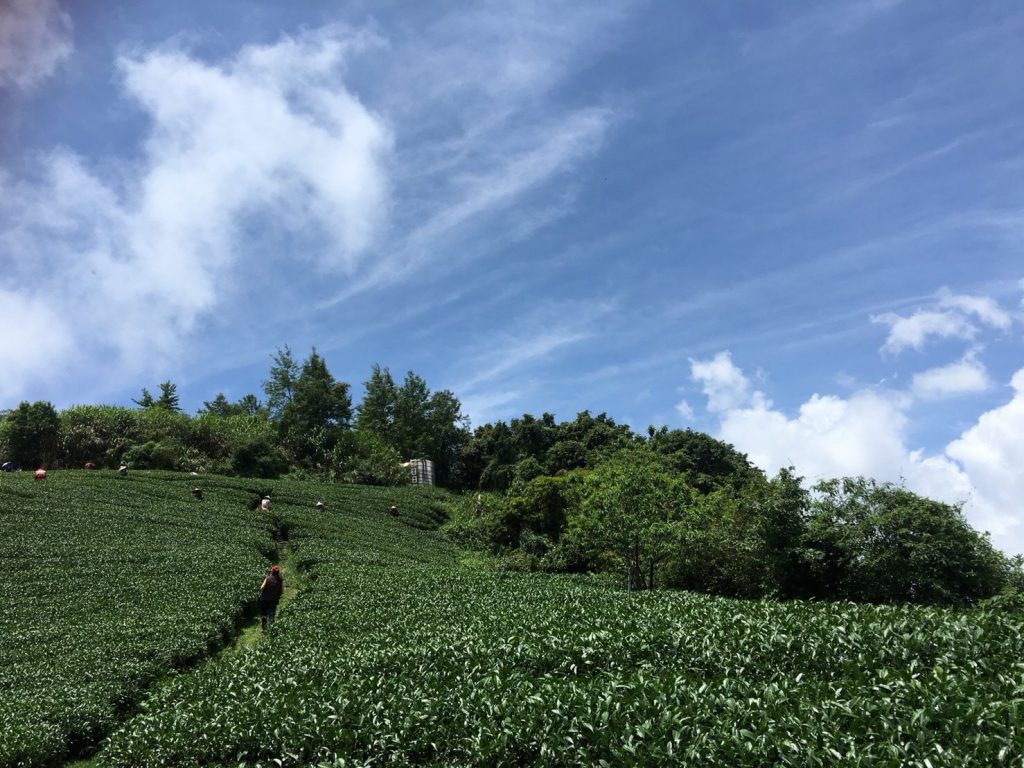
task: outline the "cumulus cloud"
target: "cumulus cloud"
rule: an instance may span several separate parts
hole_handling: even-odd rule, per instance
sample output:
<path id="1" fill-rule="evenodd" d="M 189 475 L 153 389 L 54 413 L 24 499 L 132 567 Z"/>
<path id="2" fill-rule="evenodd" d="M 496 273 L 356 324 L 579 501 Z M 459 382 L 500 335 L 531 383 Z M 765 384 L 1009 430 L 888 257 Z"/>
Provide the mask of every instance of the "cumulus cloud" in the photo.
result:
<path id="1" fill-rule="evenodd" d="M 71 36 L 72 28 L 70 17 L 61 10 L 56 0 L 6 0 L 0 4 L 0 88 L 15 87 L 24 90 L 31 89 L 53 74 L 60 63 L 71 55 L 73 48 Z"/>
<path id="2" fill-rule="evenodd" d="M 676 404 L 675 409 L 686 423 L 694 419 L 694 411 L 691 405 L 690 405 L 685 399 Z"/>
<path id="3" fill-rule="evenodd" d="M 37 384 L 56 359 L 62 359 L 73 351 L 72 331 L 55 311 L 44 303 L 33 301 L 10 291 L 0 289 L 0 327 L 19 331 L 7 334 L 3 344 L 3 373 L 0 377 L 0 402 L 6 402 L 20 395 L 29 385 Z M 25 333 L 23 329 L 31 329 L 31 333 Z"/>
<path id="4" fill-rule="evenodd" d="M 995 300 L 989 297 L 968 295 L 953 295 L 947 288 L 939 292 L 939 306 L 946 308 L 954 309 L 968 315 L 973 315 L 980 321 L 989 326 L 1002 330 L 1006 330 L 1010 327 L 1012 320 L 1010 314 L 1001 308 Z"/>
<path id="5" fill-rule="evenodd" d="M 963 394 L 981 392 L 989 388 L 991 384 L 986 367 L 970 355 L 959 361 L 945 366 L 932 368 L 914 375 L 911 388 L 914 395 L 926 399 L 934 399 Z"/>
<path id="6" fill-rule="evenodd" d="M 67 343 L 49 350 L 54 357 L 73 344 L 86 356 L 103 356 L 111 375 L 155 369 L 180 352 L 183 338 L 229 294 L 234 273 L 247 265 L 243 231 L 270 211 L 278 226 L 316 234 L 323 246 L 290 257 L 313 262 L 314 268 L 346 274 L 357 265 L 388 207 L 388 187 L 384 164 L 393 143 L 388 126 L 345 88 L 339 72 L 348 51 L 366 43 L 362 38 L 332 30 L 270 45 L 245 47 L 235 58 L 220 64 L 207 64 L 179 51 L 163 50 L 123 58 L 119 63 L 126 93 L 142 107 L 152 124 L 143 157 L 123 185 L 108 184 L 71 153 L 59 150 L 43 160 L 41 177 L 26 181 L 0 175 L 0 247 L 11 254 L 15 267 L 6 291 L 18 290 L 21 326 L 40 336 L 57 325 L 54 313 L 59 307 Z M 30 373 L 42 370 L 37 351 L 6 345 L 0 351 L 0 368 Z M 50 368 L 72 361 L 50 357 Z"/>
<path id="7" fill-rule="evenodd" d="M 847 397 L 813 394 L 793 416 L 773 408 L 763 399 L 751 399 L 746 403 L 718 409 L 721 421 L 718 436 L 748 454 L 753 463 L 770 473 L 791 465 L 810 482 L 835 476 L 864 475 L 883 481 L 902 482 L 913 491 L 949 503 L 964 503 L 965 514 L 976 528 L 992 532 L 994 544 L 1011 553 L 1024 552 L 1024 478 L 1018 468 L 1024 464 L 1024 368 L 1013 377 L 1014 396 L 1010 402 L 985 414 L 940 454 L 929 455 L 908 445 L 909 412 L 914 399 L 906 393 L 860 390 Z"/>
<path id="8" fill-rule="evenodd" d="M 909 347 L 919 351 L 930 337 L 972 339 L 977 334 L 977 329 L 961 312 L 922 310 L 905 317 L 892 313 L 885 313 L 871 316 L 872 322 L 886 324 L 890 326 L 887 338 L 882 348 L 883 352 L 898 353 Z"/>
<path id="9" fill-rule="evenodd" d="M 985 326 L 1005 331 L 1012 325 L 1012 316 L 990 297 L 961 294 L 954 294 L 944 287 L 938 294 L 935 308 L 917 310 L 907 317 L 892 313 L 884 313 L 871 316 L 872 322 L 889 325 L 889 332 L 882 348 L 882 352 L 896 354 L 908 348 L 921 350 L 931 338 L 955 338 L 969 340 L 974 339 L 979 332 L 976 322 Z"/>
<path id="10" fill-rule="evenodd" d="M 1015 394 L 1009 402 L 982 415 L 972 427 L 947 446 L 946 453 L 961 464 L 970 478 L 974 491 L 969 506 L 974 517 L 982 527 L 991 530 L 996 543 L 1009 542 L 1011 551 L 1024 552 L 1024 472 L 1020 471 L 1024 463 L 1024 368 L 1014 374 L 1011 384 Z"/>
<path id="11" fill-rule="evenodd" d="M 708 398 L 708 411 L 721 412 L 744 406 L 753 401 L 763 403 L 763 394 L 753 390 L 750 381 L 732 361 L 731 352 L 723 351 L 708 360 L 698 360 L 690 359 L 692 379 L 701 384 L 702 391 Z"/>
<path id="12" fill-rule="evenodd" d="M 108 389 L 79 377 L 74 397 L 96 398 L 146 376 L 174 375 L 192 344 L 208 359 L 223 360 L 225 329 L 251 328 L 253 340 L 285 310 L 293 325 L 365 291 L 381 289 L 428 271 L 432 279 L 568 213 L 570 194 L 546 186 L 598 150 L 614 117 L 607 104 L 550 109 L 547 94 L 557 88 L 576 58 L 622 15 L 618 9 L 557 11 L 528 3 L 480 6 L 469 14 L 441 15 L 414 34 L 384 40 L 374 32 L 335 25 L 263 45 L 250 45 L 221 60 L 209 61 L 173 45 L 130 52 L 117 62 L 119 86 L 146 123 L 138 155 L 88 160 L 61 148 L 36 159 L 34 176 L 14 178 L 0 167 L 0 253 L 15 266 L 0 276 L 0 289 L 16 292 L 27 317 L 43 318 L 46 307 L 63 322 L 71 344 L 52 349 L 51 370 L 85 360 L 104 359 Z M 41 361 L 21 348 L 0 348 L 0 368 L 40 374 Z M 533 206 L 522 216 L 501 216 L 512 205 Z M 550 337 L 555 347 L 575 340 Z"/>

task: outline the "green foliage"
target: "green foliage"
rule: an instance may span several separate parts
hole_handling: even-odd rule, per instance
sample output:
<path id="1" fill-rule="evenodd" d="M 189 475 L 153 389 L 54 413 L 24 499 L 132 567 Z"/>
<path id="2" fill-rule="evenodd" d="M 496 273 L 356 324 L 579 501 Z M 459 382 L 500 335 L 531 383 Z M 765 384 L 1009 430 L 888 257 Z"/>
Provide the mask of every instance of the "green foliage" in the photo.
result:
<path id="1" fill-rule="evenodd" d="M 199 410 L 198 415 L 229 416 L 249 416 L 266 415 L 266 410 L 253 393 L 246 394 L 237 402 L 231 403 L 223 393 L 218 393 L 213 401 L 204 401 L 203 407 Z"/>
<path id="2" fill-rule="evenodd" d="M 465 425 L 466 419 L 461 413 L 461 404 L 454 394 L 446 390 L 431 393 L 424 379 L 413 372 L 408 372 L 401 386 L 396 386 L 390 371 L 375 364 L 370 379 L 365 382 L 365 396 L 359 407 L 356 424 L 359 432 L 375 434 L 387 445 L 393 448 L 401 459 L 428 458 L 434 462 L 435 482 L 444 487 L 450 486 L 459 470 L 462 448 L 469 439 Z"/>
<path id="3" fill-rule="evenodd" d="M 585 446 L 579 441 L 570 439 L 559 442 L 553 445 L 547 452 L 546 458 L 547 470 L 548 474 L 556 474 L 561 471 L 566 471 L 586 467 L 588 463 L 588 452 Z"/>
<path id="4" fill-rule="evenodd" d="M 171 442 L 150 441 L 145 443 L 133 446 L 124 454 L 124 460 L 134 468 L 148 469 L 173 470 L 177 468 L 183 452 L 182 445 Z"/>
<path id="5" fill-rule="evenodd" d="M 269 478 L 276 478 L 288 471 L 288 460 L 284 452 L 273 440 L 266 436 L 258 436 L 247 440 L 235 446 L 231 456 L 231 468 L 234 474 L 250 477 Z"/>
<path id="6" fill-rule="evenodd" d="M 132 401 L 142 408 L 152 408 L 155 404 L 155 400 L 150 392 L 144 387 L 141 392 L 140 398 Z"/>
<path id="7" fill-rule="evenodd" d="M 394 434 L 395 412 L 397 401 L 397 389 L 390 370 L 374 363 L 370 378 L 364 383 L 365 391 L 363 399 L 357 409 L 356 427 L 361 432 L 375 434 L 386 443 L 395 446 L 396 438 Z"/>
<path id="8" fill-rule="evenodd" d="M 558 477 L 539 476 L 527 482 L 515 484 L 509 494 L 503 498 L 490 497 L 489 505 L 480 504 L 480 512 L 485 515 L 482 526 L 486 540 L 494 552 L 521 547 L 524 537 L 532 542 L 532 537 L 542 537 L 549 543 L 544 547 L 545 551 L 558 540 L 566 524 L 567 513 L 573 492 L 580 481 L 579 475 L 563 475 Z"/>
<path id="9" fill-rule="evenodd" d="M 245 506 L 246 493 L 206 477 L 207 497 L 200 506 L 190 495 L 187 476 L 133 473 L 125 479 L 112 472 L 54 472 L 42 483 L 34 483 L 29 475 L 0 475 L 0 537 L 4 542 L 5 577 L 0 583 L 0 633 L 4 638 L 0 685 L 12 703 L 0 725 L 0 765 L 63 765 L 62 757 L 97 742 L 142 695 L 146 688 L 173 667 L 185 666 L 223 643 L 245 611 L 265 564 L 271 542 L 262 520 Z"/>
<path id="10" fill-rule="evenodd" d="M 263 390 L 267 397 L 266 405 L 271 418 L 276 420 L 280 418 L 285 408 L 291 401 L 300 370 L 299 365 L 295 360 L 287 344 L 282 349 L 278 349 L 272 357 L 274 363 L 270 369 L 268 380 L 263 382 Z"/>
<path id="11" fill-rule="evenodd" d="M 410 479 L 408 469 L 402 466 L 401 457 L 397 450 L 376 433 L 360 429 L 348 434 L 336 447 L 331 461 L 330 478 L 343 482 L 369 485 L 396 486 L 408 484 Z"/>
<path id="12" fill-rule="evenodd" d="M 575 491 L 575 504 L 565 536 L 578 545 L 593 548 L 596 557 L 607 552 L 617 563 L 628 585 L 634 588 L 653 587 L 657 565 L 671 555 L 687 520 L 692 491 L 685 483 L 666 472 L 666 464 L 648 450 L 632 449 L 621 452 L 586 475 Z"/>
<path id="13" fill-rule="evenodd" d="M 669 430 L 663 426 L 659 431 L 650 426 L 648 444 L 651 449 L 667 457 L 673 469 L 682 474 L 691 486 L 703 493 L 709 493 L 724 487 L 738 489 L 747 483 L 762 478 L 761 472 L 752 466 L 745 455 L 736 451 L 732 446 L 703 433 L 690 430 Z"/>
<path id="14" fill-rule="evenodd" d="M 44 401 L 37 401 L 33 403 L 23 402 L 6 416 L 5 442 L 9 460 L 26 467 L 50 466 L 57 457 L 60 424 L 57 412 L 51 403 Z"/>
<path id="15" fill-rule="evenodd" d="M 175 384 L 168 380 L 159 385 L 160 391 L 160 395 L 154 402 L 154 407 L 173 412 L 181 412 L 180 401 Z"/>
<path id="16" fill-rule="evenodd" d="M 352 497 L 335 517 L 294 513 L 293 544 L 312 569 L 310 585 L 279 620 L 277 635 L 245 655 L 219 660 L 156 690 L 137 715 L 114 733 L 100 758 L 113 765 L 172 765 L 579 765 L 917 765 L 946 766 L 1014 764 L 1022 758 L 1018 711 L 1024 675 L 1020 621 L 994 612 L 961 613 L 925 608 L 730 600 L 662 591 L 628 594 L 593 580 L 531 573 L 526 550 L 500 561 L 505 572 L 459 569 L 434 540 L 403 537 L 395 521 L 365 511 L 365 499 Z"/>
<path id="17" fill-rule="evenodd" d="M 976 533 L 965 520 L 959 508 L 924 498 L 899 487 L 862 478 L 845 478 L 818 483 L 809 511 L 806 545 L 811 563 L 811 586 L 816 594 L 871 601 L 903 600 L 913 602 L 950 604 L 993 596 L 1007 583 L 1009 564 L 991 545 L 987 537 Z"/>
<path id="18" fill-rule="evenodd" d="M 108 406 L 75 406 L 60 412 L 60 442 L 61 464 L 70 467 L 80 467 L 91 461 L 98 467 L 116 468 L 130 447 L 142 439 L 142 429 L 137 410 Z"/>
<path id="19" fill-rule="evenodd" d="M 290 398 L 281 406 L 278 420 L 280 433 L 285 445 L 299 461 L 309 466 L 323 466 L 342 433 L 348 428 L 351 417 L 351 403 L 348 384 L 335 380 L 328 370 L 325 360 L 313 349 L 310 356 L 302 365 L 298 377 L 291 381 Z"/>
<path id="20" fill-rule="evenodd" d="M 224 655 L 150 686 L 168 670 L 206 655 L 230 634 L 265 572 L 269 521 L 246 504 L 254 492 L 251 482 L 205 476 L 203 503 L 188 496 L 190 478 L 165 473 L 57 472 L 43 485 L 20 476 L 0 476 L 0 528 L 13 577 L 0 584 L 0 630 L 6 639 L 0 681 L 14 706 L 0 725 L 0 764 L 51 765 L 109 733 L 96 763 L 121 766 L 268 765 L 864 765 L 1017 765 L 1023 758 L 1019 710 L 1024 694 L 1024 628 L 1020 616 L 993 603 L 968 611 L 842 603 L 743 601 L 661 590 L 627 593 L 598 579 L 527 573 L 549 558 L 548 539 L 524 527 L 519 548 L 498 562 L 503 571 L 458 567 L 459 555 L 432 531 L 449 510 L 471 517 L 498 500 L 413 487 L 381 488 L 274 481 L 274 514 L 308 586 L 280 615 L 275 632 L 248 650 Z M 600 485 L 586 486 L 602 469 L 531 481 L 513 494 L 542 500 L 544 483 L 578 484 L 604 498 L 662 500 L 667 468 L 656 456 L 617 457 Z M 767 495 L 783 507 L 792 501 L 791 477 L 782 476 Z M 312 509 L 323 498 L 327 512 Z"/>
<path id="21" fill-rule="evenodd" d="M 506 491 L 517 477 L 517 464 L 531 458 L 542 466 L 547 474 L 595 466 L 620 450 L 638 444 L 638 439 L 626 425 L 618 425 L 604 413 L 594 417 L 584 410 L 572 421 L 556 425 L 553 415 L 545 413 L 539 420 L 528 414 L 507 424 L 499 422 L 478 427 L 461 452 L 458 481 L 458 488 Z M 524 467 L 534 467 L 530 461 Z"/>

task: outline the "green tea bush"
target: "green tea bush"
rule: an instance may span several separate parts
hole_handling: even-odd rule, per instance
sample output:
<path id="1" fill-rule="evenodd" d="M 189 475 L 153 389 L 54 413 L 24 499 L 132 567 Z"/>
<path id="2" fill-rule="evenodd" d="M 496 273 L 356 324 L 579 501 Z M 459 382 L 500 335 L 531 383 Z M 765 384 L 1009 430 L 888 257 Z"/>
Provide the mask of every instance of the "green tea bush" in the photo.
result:
<path id="1" fill-rule="evenodd" d="M 189 494 L 191 478 L 177 474 L 132 472 L 127 478 L 108 471 L 53 471 L 44 482 L 35 482 L 29 473 L 0 474 L 0 539 L 3 543 L 5 575 L 0 582 L 0 638 L 0 688 L 12 705 L 0 723 L 0 765 L 46 765 L 97 743 L 141 697 L 147 687 L 170 670 L 198 660 L 228 639 L 252 600 L 273 545 L 264 520 L 244 505 L 245 492 L 205 477 L 206 498 L 199 503 Z"/>
<path id="2" fill-rule="evenodd" d="M 312 580 L 281 619 L 273 636 L 248 654 L 216 661 L 163 686 L 111 738 L 101 757 L 111 765 L 347 766 L 352 765 L 731 765 L 911 765 L 916 766 L 1019 765 L 1024 757 L 1024 622 L 993 609 L 965 612 L 926 607 L 734 600 L 681 592 L 653 591 L 630 594 L 590 578 L 461 569 L 441 537 L 404 526 L 407 509 L 411 523 L 429 512 L 432 494 L 408 488 L 397 519 L 381 513 L 393 490 L 327 486 L 329 512 L 308 513 L 309 487 L 283 483 L 292 541 Z"/>

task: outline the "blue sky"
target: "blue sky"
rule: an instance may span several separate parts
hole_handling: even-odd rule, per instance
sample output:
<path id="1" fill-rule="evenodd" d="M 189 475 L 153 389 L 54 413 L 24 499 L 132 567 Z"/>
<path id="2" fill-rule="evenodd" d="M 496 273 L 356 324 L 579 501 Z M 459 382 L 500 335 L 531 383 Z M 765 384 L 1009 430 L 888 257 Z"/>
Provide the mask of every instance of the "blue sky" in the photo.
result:
<path id="1" fill-rule="evenodd" d="M 0 5 L 0 323 L 0 409 L 23 399 L 127 404 L 142 389 L 172 379 L 190 411 L 223 390 L 231 399 L 260 389 L 274 351 L 286 343 L 303 358 L 314 344 L 357 397 L 374 362 L 456 392 L 474 424 L 547 410 L 566 420 L 587 408 L 643 429 L 649 424 L 696 428 L 727 439 L 769 472 L 791 463 L 807 478 L 866 473 L 956 503 L 1007 552 L 1024 551 L 1024 95 L 1024 10 L 1014 4 L 890 1 L 835 3 L 605 3 L 71 2 L 8 0 Z"/>

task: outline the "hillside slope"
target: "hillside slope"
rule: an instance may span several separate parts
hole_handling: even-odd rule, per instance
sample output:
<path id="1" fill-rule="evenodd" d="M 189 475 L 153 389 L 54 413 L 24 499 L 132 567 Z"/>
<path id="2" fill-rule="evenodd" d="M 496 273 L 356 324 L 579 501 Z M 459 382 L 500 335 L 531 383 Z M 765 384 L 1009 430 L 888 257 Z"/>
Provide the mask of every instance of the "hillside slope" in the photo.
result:
<path id="1" fill-rule="evenodd" d="M 295 561 L 305 572 L 306 588 L 284 609 L 274 630 L 250 650 L 218 656 L 151 689 L 135 713 L 118 724 L 95 760 L 97 765 L 580 765 L 965 765 L 1019 764 L 1024 756 L 1024 630 L 1021 619 L 989 611 L 955 612 L 930 608 L 728 600 L 678 592 L 626 593 L 598 581 L 574 577 L 470 571 L 458 566 L 456 552 L 428 528 L 437 521 L 443 492 L 275 482 L 271 516 L 249 511 L 246 504 L 260 488 L 241 480 L 204 478 L 204 506 L 179 500 L 190 481 L 187 476 L 156 475 L 140 479 L 121 504 L 156 530 L 175 529 L 213 561 L 252 557 L 236 582 L 212 565 L 208 578 L 224 577 L 223 587 L 209 592 L 236 596 L 242 611 L 268 561 L 263 557 L 271 529 L 287 537 Z M 10 486 L 44 518 L 59 486 Z M 115 526 L 133 518 L 109 508 L 102 494 L 80 498 L 84 508 Z M 132 551 L 140 563 L 149 556 L 141 538 Z M 317 498 L 325 498 L 327 513 L 312 511 Z M 207 614 L 181 613 L 198 626 Z M 110 607 L 99 613 L 113 623 L 118 609 Z M 397 520 L 385 514 L 390 503 L 400 506 Z M 84 480 L 102 487 L 117 477 Z M 23 557 L 25 574 L 37 565 Z"/>
<path id="2" fill-rule="evenodd" d="M 327 501 L 328 515 L 345 508 L 349 519 L 380 517 L 393 501 L 403 505 L 400 519 L 380 519 L 371 527 L 381 548 L 386 548 L 384 531 L 397 531 L 394 547 L 409 549 L 419 541 L 424 552 L 451 559 L 451 550 L 434 536 L 408 527 L 433 528 L 438 520 L 434 490 L 401 489 L 390 493 L 377 489 L 137 471 L 124 478 L 112 472 L 51 472 L 46 481 L 34 481 L 30 473 L 0 474 L 0 539 L 3 543 L 5 574 L 0 583 L 0 688 L 16 706 L 0 723 L 0 765 L 47 765 L 90 749 L 137 704 L 146 688 L 172 670 L 190 667 L 232 640 L 238 627 L 252 617 L 258 585 L 276 553 L 275 534 L 283 515 L 311 507 L 319 497 Z M 266 490 L 275 496 L 270 517 L 254 508 L 253 502 Z M 203 485 L 202 502 L 190 494 L 195 484 Z"/>

